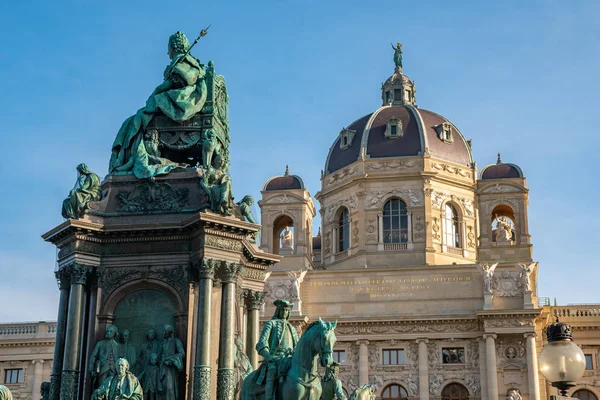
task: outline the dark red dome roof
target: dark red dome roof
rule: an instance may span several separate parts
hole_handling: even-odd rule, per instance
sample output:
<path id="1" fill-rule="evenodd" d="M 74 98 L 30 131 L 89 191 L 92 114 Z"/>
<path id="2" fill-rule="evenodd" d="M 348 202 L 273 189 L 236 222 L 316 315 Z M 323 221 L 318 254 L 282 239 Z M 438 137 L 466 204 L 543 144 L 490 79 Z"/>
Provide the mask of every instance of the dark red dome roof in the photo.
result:
<path id="1" fill-rule="evenodd" d="M 514 164 L 507 163 L 503 163 L 500 157 L 500 154 L 498 154 L 498 160 L 496 164 L 486 166 L 481 170 L 480 175 L 481 180 L 501 179 L 510 178 L 521 178 L 524 176 L 521 168 Z"/>
<path id="2" fill-rule="evenodd" d="M 305 187 L 303 181 L 299 176 L 290 174 L 288 166 L 286 166 L 286 171 L 283 176 L 279 176 L 273 177 L 266 181 L 263 187 L 263 191 L 289 190 L 300 189 L 304 189 Z"/>

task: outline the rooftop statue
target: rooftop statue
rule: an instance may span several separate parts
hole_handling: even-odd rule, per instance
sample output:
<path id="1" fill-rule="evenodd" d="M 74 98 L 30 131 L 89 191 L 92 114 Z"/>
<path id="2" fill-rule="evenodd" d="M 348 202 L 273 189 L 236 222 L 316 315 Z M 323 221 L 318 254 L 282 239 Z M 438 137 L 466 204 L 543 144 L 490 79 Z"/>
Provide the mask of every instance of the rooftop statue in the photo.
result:
<path id="1" fill-rule="evenodd" d="M 391 45 L 394 50 L 394 62 L 396 67 L 398 68 L 402 68 L 402 45 L 401 43 L 397 43 L 395 47 L 392 43 Z"/>
<path id="2" fill-rule="evenodd" d="M 88 203 L 92 201 L 97 201 L 101 200 L 102 194 L 100 187 L 100 179 L 97 175 L 90 171 L 85 163 L 82 163 L 77 166 L 78 176 L 74 187 L 70 192 L 68 197 L 63 201 L 62 210 L 62 216 L 65 218 L 77 219 L 82 216 Z"/>
<path id="3" fill-rule="evenodd" d="M 108 378 L 98 389 L 93 392 L 91 399 L 94 400 L 112 400 L 116 399 L 143 400 L 144 396 L 143 395 L 142 388 L 138 380 L 129 370 L 129 362 L 124 358 L 119 358 L 116 363 L 117 369 L 118 369 L 117 374 Z"/>

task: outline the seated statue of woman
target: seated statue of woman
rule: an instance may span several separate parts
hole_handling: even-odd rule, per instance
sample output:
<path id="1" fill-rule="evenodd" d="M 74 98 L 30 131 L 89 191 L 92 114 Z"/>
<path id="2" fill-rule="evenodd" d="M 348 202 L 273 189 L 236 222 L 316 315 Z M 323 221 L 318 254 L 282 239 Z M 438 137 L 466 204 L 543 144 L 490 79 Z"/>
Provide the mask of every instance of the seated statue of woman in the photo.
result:
<path id="1" fill-rule="evenodd" d="M 145 106 L 123 123 L 112 146 L 112 153 L 109 168 L 109 173 L 131 171 L 140 179 L 167 173 L 181 165 L 162 158 L 158 162 L 156 157 L 160 158 L 157 148 L 153 151 L 147 147 L 152 142 L 143 137 L 147 126 L 156 114 L 163 114 L 172 120 L 177 122 L 186 121 L 201 111 L 207 97 L 207 88 L 205 80 L 205 72 L 198 60 L 187 53 L 191 44 L 182 32 L 177 32 L 169 38 L 168 52 L 171 62 L 164 72 L 164 82 L 155 89 L 148 99 Z"/>
<path id="2" fill-rule="evenodd" d="M 91 201 L 97 201 L 101 200 L 102 194 L 100 186 L 100 178 L 94 173 L 90 171 L 85 163 L 82 163 L 77 166 L 78 176 L 77 181 L 74 187 L 70 192 L 68 197 L 63 201 L 62 210 L 62 216 L 65 218 L 77 219 L 81 217 L 87 205 Z"/>

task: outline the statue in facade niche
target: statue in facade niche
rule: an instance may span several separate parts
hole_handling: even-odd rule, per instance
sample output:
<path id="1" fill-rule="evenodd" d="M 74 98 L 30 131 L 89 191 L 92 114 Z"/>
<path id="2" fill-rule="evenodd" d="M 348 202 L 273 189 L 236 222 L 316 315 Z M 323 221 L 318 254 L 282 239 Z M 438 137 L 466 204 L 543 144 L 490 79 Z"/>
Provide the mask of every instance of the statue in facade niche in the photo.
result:
<path id="1" fill-rule="evenodd" d="M 509 389 L 506 394 L 506 400 L 522 400 L 522 397 L 520 391 L 517 389 Z"/>
<path id="2" fill-rule="evenodd" d="M 143 372 L 139 375 L 139 379 L 142 385 L 145 400 L 157 400 L 159 395 L 163 390 L 160 379 L 160 373 L 158 363 L 158 354 L 152 352 L 149 356 L 149 364 L 145 368 Z"/>
<path id="3" fill-rule="evenodd" d="M 402 68 L 402 45 L 401 43 L 397 43 L 395 47 L 392 43 L 391 45 L 394 50 L 394 63 L 397 68 Z"/>
<path id="4" fill-rule="evenodd" d="M 339 373 L 339 365 L 337 362 L 333 362 L 329 367 L 327 367 L 323 378 L 321 382 L 322 389 L 321 400 L 347 400 L 347 399 L 343 391 L 342 384 L 338 377 Z"/>
<path id="5" fill-rule="evenodd" d="M 286 226 L 284 230 L 283 230 L 281 234 L 282 248 L 292 248 L 293 244 L 293 233 L 289 228 L 289 226 Z"/>
<path id="6" fill-rule="evenodd" d="M 11 392 L 6 386 L 2 385 L 0 385 L 0 400 L 13 400 L 13 397 Z"/>
<path id="7" fill-rule="evenodd" d="M 116 365 L 116 361 L 120 353 L 120 348 L 115 338 L 118 334 L 118 330 L 116 326 L 110 324 L 106 329 L 105 338 L 97 343 L 94 348 L 90 359 L 89 370 L 92 377 L 96 378 L 94 387 L 97 387 L 103 384 L 109 377 L 114 376 L 117 372 Z"/>
<path id="8" fill-rule="evenodd" d="M 160 367 L 159 371 L 160 387 L 162 387 L 162 393 L 159 397 L 163 400 L 175 400 L 179 399 L 178 384 L 178 375 L 184 368 L 183 359 L 185 354 L 183 344 L 178 338 L 174 336 L 174 328 L 170 325 L 164 325 L 164 340 L 162 346 L 160 357 Z"/>
<path id="9" fill-rule="evenodd" d="M 491 265 L 487 264 L 481 264 L 480 267 L 483 278 L 484 289 L 484 293 L 492 294 L 492 281 L 495 269 L 497 267 L 498 263 L 496 263 Z"/>
<path id="10" fill-rule="evenodd" d="M 137 362 L 138 368 L 137 367 L 138 376 L 141 376 L 145 369 L 150 363 L 151 359 L 151 354 L 154 353 L 158 355 L 160 354 L 161 348 L 160 341 L 156 337 L 156 332 L 153 328 L 149 328 L 146 333 L 146 341 L 141 345 L 139 353 Z"/>
<path id="11" fill-rule="evenodd" d="M 497 223 L 495 233 L 495 238 L 497 243 L 506 243 L 512 241 L 512 227 L 510 223 L 506 217 L 501 216 L 496 219 Z"/>
<path id="12" fill-rule="evenodd" d="M 266 380 L 265 393 L 265 400 L 276 400 L 276 378 L 285 374 L 289 368 L 289 361 L 299 339 L 296 329 L 288 322 L 293 304 L 285 300 L 277 300 L 273 303 L 276 307 L 276 311 L 272 319 L 266 322 L 263 328 L 258 342 L 256 348 L 258 354 L 264 357 L 264 361 L 258 369 L 258 375 L 256 383 L 261 386 Z"/>
<path id="13" fill-rule="evenodd" d="M 68 197 L 63 201 L 62 208 L 62 217 L 69 219 L 77 219 L 82 216 L 86 207 L 89 202 L 101 200 L 102 194 L 100 186 L 100 179 L 97 175 L 90 171 L 85 163 L 82 163 L 77 166 L 78 177 L 75 186 L 70 192 Z"/>
<path id="14" fill-rule="evenodd" d="M 137 356 L 136 355 L 136 350 L 134 345 L 130 343 L 130 330 L 123 330 L 121 334 L 120 357 L 126 358 L 129 364 L 129 370 L 135 370 L 136 360 Z"/>
<path id="15" fill-rule="evenodd" d="M 206 101 L 208 92 L 205 80 L 205 72 L 199 60 L 189 54 L 190 44 L 183 32 L 177 32 L 168 39 L 168 54 L 171 62 L 164 71 L 164 82 L 157 86 L 146 102 L 145 106 L 138 110 L 136 114 L 124 121 L 112 146 L 112 153 L 109 168 L 110 173 L 118 172 L 133 171 L 137 178 L 146 178 L 167 173 L 180 165 L 162 158 L 159 164 L 154 164 L 154 157 L 160 157 L 155 150 L 145 142 L 152 142 L 152 138 L 145 137 L 144 133 L 153 117 L 158 114 L 163 114 L 173 121 L 180 122 L 188 120 L 201 111 Z"/>
<path id="16" fill-rule="evenodd" d="M 127 360 L 123 358 L 119 358 L 116 363 L 118 371 L 117 374 L 106 379 L 100 387 L 93 392 L 91 400 L 143 400 L 144 398 L 142 388 L 137 378 L 129 370 L 129 364 Z"/>

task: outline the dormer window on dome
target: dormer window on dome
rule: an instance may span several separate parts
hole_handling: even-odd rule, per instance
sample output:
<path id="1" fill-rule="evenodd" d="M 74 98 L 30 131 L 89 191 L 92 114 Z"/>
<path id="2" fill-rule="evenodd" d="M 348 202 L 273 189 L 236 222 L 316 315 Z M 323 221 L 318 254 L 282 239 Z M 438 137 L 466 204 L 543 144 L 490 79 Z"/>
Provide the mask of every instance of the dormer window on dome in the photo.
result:
<path id="1" fill-rule="evenodd" d="M 340 133 L 340 149 L 344 150 L 351 146 L 353 140 L 356 133 L 356 131 L 351 129 L 343 128 Z"/>
<path id="2" fill-rule="evenodd" d="M 393 117 L 387 121 L 386 125 L 386 129 L 384 134 L 386 138 L 391 139 L 393 139 L 398 138 L 403 136 L 402 123 L 400 119 Z"/>
<path id="3" fill-rule="evenodd" d="M 443 122 L 443 123 L 436 126 L 435 127 L 435 128 L 438 138 L 444 142 L 449 143 L 453 143 L 452 126 L 449 122 Z"/>

